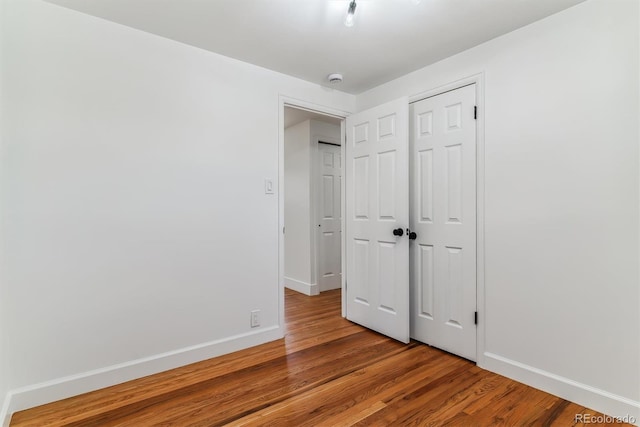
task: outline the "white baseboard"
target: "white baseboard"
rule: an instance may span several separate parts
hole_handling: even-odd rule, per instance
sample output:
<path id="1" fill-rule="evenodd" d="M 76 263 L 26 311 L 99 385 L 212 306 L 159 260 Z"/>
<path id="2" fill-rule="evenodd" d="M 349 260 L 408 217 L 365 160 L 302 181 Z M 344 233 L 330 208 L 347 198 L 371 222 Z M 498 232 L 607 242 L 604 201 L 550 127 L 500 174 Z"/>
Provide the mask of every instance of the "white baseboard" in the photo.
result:
<path id="1" fill-rule="evenodd" d="M 226 338 L 196 345 L 91 371 L 65 377 L 9 391 L 6 396 L 0 415 L 0 419 L 3 427 L 9 427 L 11 415 L 15 412 L 110 386 L 204 360 L 282 338 L 284 333 L 279 326 L 275 325 Z"/>
<path id="2" fill-rule="evenodd" d="M 480 367 L 507 377 L 594 410 L 613 417 L 623 417 L 632 418 L 631 423 L 637 425 L 640 420 L 640 402 L 621 396 L 554 374 L 521 363 L 489 352 L 485 352 L 483 362 Z"/>
<path id="3" fill-rule="evenodd" d="M 340 283 L 336 284 L 338 285 L 330 285 L 320 286 L 319 291 L 322 292 L 338 289 L 342 288 Z"/>
<path id="4" fill-rule="evenodd" d="M 290 289 L 310 296 L 319 295 L 319 289 L 317 284 L 312 284 L 301 281 L 287 277 L 284 277 L 284 286 Z"/>
<path id="5" fill-rule="evenodd" d="M 336 277 L 331 278 L 335 280 L 320 280 L 319 291 L 323 292 L 331 290 L 340 289 L 342 286 L 342 276 L 341 274 Z"/>

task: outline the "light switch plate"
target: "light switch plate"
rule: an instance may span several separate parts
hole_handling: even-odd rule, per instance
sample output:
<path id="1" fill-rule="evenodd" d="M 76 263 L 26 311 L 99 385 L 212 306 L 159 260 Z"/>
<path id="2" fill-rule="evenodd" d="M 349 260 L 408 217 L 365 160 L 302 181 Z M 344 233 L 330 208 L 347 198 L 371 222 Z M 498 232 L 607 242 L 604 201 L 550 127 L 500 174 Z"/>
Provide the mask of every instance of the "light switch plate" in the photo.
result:
<path id="1" fill-rule="evenodd" d="M 265 194 L 274 194 L 274 186 L 273 181 L 274 180 L 266 178 L 264 182 L 265 186 Z"/>

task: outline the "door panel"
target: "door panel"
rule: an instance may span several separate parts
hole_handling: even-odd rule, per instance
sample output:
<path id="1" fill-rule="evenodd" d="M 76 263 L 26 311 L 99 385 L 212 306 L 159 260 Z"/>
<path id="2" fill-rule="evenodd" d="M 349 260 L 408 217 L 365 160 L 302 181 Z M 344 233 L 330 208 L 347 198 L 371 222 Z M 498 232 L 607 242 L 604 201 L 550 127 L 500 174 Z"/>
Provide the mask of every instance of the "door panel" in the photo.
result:
<path id="1" fill-rule="evenodd" d="M 346 294 L 347 318 L 405 343 L 409 341 L 409 287 L 408 238 L 404 232 L 409 222 L 408 201 L 408 100 L 404 98 L 348 117 L 346 121 L 346 219 Z M 392 232 L 398 228 L 403 230 L 403 236 L 397 236 Z"/>
<path id="2" fill-rule="evenodd" d="M 474 321 L 476 306 L 476 123 L 474 119 L 475 85 L 471 85 L 414 103 L 410 107 L 411 120 L 410 135 L 411 167 L 411 230 L 417 232 L 417 239 L 411 243 L 411 336 L 418 340 L 472 360 L 476 360 L 476 329 Z"/>
<path id="3" fill-rule="evenodd" d="M 319 217 L 317 238 L 318 244 L 318 284 L 320 292 L 340 288 L 342 280 L 341 261 L 341 147 L 329 144 L 318 143 L 318 168 L 320 175 L 319 183 L 318 212 Z"/>

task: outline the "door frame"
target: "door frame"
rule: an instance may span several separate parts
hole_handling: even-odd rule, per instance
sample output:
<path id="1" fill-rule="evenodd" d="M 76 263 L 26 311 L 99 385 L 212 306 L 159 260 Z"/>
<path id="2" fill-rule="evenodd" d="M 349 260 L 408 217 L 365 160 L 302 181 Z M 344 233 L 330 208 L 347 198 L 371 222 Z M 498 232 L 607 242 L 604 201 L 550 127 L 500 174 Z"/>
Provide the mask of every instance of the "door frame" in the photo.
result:
<path id="1" fill-rule="evenodd" d="M 279 95 L 278 106 L 278 191 L 278 300 L 278 316 L 280 329 L 283 334 L 285 325 L 284 308 L 284 233 L 284 124 L 285 107 L 290 107 L 298 109 L 305 110 L 341 119 L 341 134 L 340 139 L 344 142 L 345 130 L 344 121 L 351 112 L 341 110 L 283 95 Z M 342 217 L 341 226 L 344 231 L 344 189 L 345 181 L 343 178 L 342 183 L 341 207 Z M 345 271 L 345 257 L 343 252 L 342 257 L 342 288 L 344 291 Z M 342 292 L 342 315 L 345 316 L 345 299 L 344 292 Z M 341 146 L 341 154 L 344 159 L 344 143 Z M 312 218 L 315 222 L 315 212 L 312 211 Z M 344 248 L 344 233 L 343 231 L 342 245 Z M 341 167 L 344 171 L 344 161 Z"/>
<path id="2" fill-rule="evenodd" d="M 478 314 L 478 319 L 476 333 L 476 365 L 481 367 L 485 366 L 485 338 L 486 330 L 485 281 L 485 171 L 484 108 L 485 103 L 484 92 L 484 71 L 476 74 L 409 96 L 409 103 L 413 103 L 470 85 L 475 83 L 477 112 L 476 125 L 476 310 Z"/>

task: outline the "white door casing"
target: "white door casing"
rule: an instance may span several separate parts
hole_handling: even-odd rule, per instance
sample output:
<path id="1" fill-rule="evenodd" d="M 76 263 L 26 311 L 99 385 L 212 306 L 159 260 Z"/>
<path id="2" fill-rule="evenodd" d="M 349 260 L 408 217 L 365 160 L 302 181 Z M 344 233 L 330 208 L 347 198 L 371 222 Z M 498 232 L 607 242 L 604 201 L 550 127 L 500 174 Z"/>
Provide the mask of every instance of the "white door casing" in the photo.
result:
<path id="1" fill-rule="evenodd" d="M 317 156 L 318 167 L 317 216 L 317 266 L 318 270 L 317 281 L 320 292 L 333 289 L 339 289 L 342 283 L 341 260 L 341 171 L 342 165 L 341 146 L 319 142 Z"/>
<path id="2" fill-rule="evenodd" d="M 476 360 L 476 327 L 475 322 L 476 300 L 476 124 L 474 113 L 476 88 L 474 84 L 413 103 L 410 107 L 411 122 L 410 139 L 411 165 L 410 169 L 411 183 L 411 230 L 417 233 L 417 239 L 411 242 L 411 337 L 471 360 Z"/>
<path id="3" fill-rule="evenodd" d="M 408 123 L 408 98 L 402 98 L 350 116 L 346 120 L 346 153 L 345 157 L 346 203 L 345 221 L 347 318 L 362 325 L 405 343 L 409 342 L 409 242 L 405 231 L 409 224 Z M 402 236 L 394 236 L 394 230 L 402 230 Z"/>

